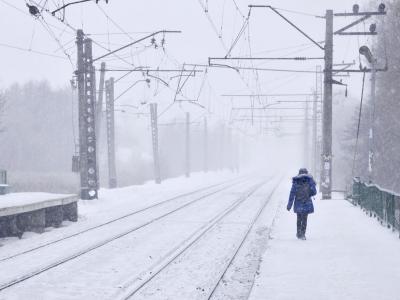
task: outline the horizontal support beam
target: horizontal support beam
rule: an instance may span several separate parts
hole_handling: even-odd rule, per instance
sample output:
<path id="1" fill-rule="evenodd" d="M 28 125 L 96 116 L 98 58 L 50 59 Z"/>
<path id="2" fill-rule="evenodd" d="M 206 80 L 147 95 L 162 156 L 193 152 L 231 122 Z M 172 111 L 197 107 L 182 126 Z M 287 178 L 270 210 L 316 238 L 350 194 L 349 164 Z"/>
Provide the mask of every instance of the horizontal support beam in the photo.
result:
<path id="1" fill-rule="evenodd" d="M 297 61 L 316 60 L 322 60 L 325 58 L 323 57 L 209 57 L 209 62 L 211 65 L 211 61 L 214 60 L 292 60 Z"/>
<path id="2" fill-rule="evenodd" d="M 350 13 L 334 13 L 334 16 L 337 17 L 341 17 L 358 16 L 382 16 L 387 14 L 386 10 L 385 12 L 368 12 Z"/>
<path id="3" fill-rule="evenodd" d="M 159 34 L 176 33 L 183 33 L 180 31 L 162 30 L 161 30 L 148 35 L 144 37 L 130 43 L 117 49 L 111 51 L 99 57 L 92 60 L 92 62 L 94 62 L 102 59 L 118 52 L 125 49 L 130 47 L 145 40 L 155 36 Z"/>
<path id="4" fill-rule="evenodd" d="M 372 71 L 372 69 L 368 69 L 358 70 L 347 69 L 337 70 L 333 69 L 332 72 L 335 73 L 371 73 Z M 384 68 L 382 69 L 377 69 L 374 71 L 379 72 L 384 72 L 388 71 L 388 68 Z"/>
<path id="5" fill-rule="evenodd" d="M 220 96 L 225 97 L 293 97 L 308 96 L 312 96 L 315 94 L 313 93 L 299 93 L 297 94 L 224 94 Z"/>
<path id="6" fill-rule="evenodd" d="M 106 72 L 138 72 L 142 73 L 153 72 L 170 72 L 197 73 L 201 73 L 205 71 L 201 70 L 191 70 L 173 69 L 105 69 Z M 96 70 L 100 72 L 102 70 Z"/>
<path id="7" fill-rule="evenodd" d="M 379 33 L 375 32 L 341 32 L 339 33 L 335 33 L 336 35 L 351 36 L 375 36 Z"/>

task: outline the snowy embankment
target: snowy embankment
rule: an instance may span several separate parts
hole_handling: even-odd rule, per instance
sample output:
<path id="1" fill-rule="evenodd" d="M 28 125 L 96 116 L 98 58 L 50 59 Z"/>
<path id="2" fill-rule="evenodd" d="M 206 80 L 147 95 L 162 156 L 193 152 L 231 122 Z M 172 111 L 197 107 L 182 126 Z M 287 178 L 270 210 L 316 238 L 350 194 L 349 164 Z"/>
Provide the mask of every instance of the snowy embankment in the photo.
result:
<path id="1" fill-rule="evenodd" d="M 309 216 L 309 224 L 306 242 L 295 239 L 296 216 L 291 212 L 287 212 L 283 206 L 270 240 L 268 248 L 263 257 L 259 275 L 256 280 L 250 300 L 272 299 L 277 300 L 317 300 L 324 299 L 357 300 L 379 300 L 399 299 L 400 265 L 400 243 L 397 233 L 393 233 L 374 220 L 368 217 L 358 208 L 336 195 L 335 200 L 329 201 L 315 200 L 316 213 Z"/>
<path id="2" fill-rule="evenodd" d="M 220 171 L 222 172 L 198 173 L 192 174 L 191 178 L 179 177 L 166 180 L 160 185 L 150 182 L 140 185 L 121 188 L 111 190 L 107 189 L 101 189 L 99 193 L 99 199 L 91 201 L 80 201 L 78 205 L 79 218 L 78 223 L 64 222 L 62 227 L 58 228 L 49 227 L 44 234 L 25 233 L 22 239 L 14 238 L 0 238 L 0 259 L 8 256 L 42 244 L 52 240 L 60 238 L 99 224 L 107 222 L 124 214 L 128 211 L 137 210 L 167 199 L 189 192 L 237 177 L 239 175 L 228 171 Z M 40 193 L 35 193 L 37 199 L 39 197 L 49 197 L 54 194 Z M 17 203 L 18 205 L 22 201 L 19 196 Z M 29 193 L 20 193 L 17 195 L 29 195 Z"/>
<path id="3" fill-rule="evenodd" d="M 207 192 L 202 192 L 132 216 L 68 239 L 26 253 L 9 258 L 1 250 L 0 266 L 5 272 L 0 273 L 0 299 L 40 298 L 45 299 L 114 299 L 124 287 L 130 288 L 132 280 L 143 280 L 142 276 L 162 263 L 185 241 L 189 241 L 193 235 L 238 201 L 244 210 L 235 211 L 236 215 L 219 224 L 224 234 L 215 229 L 224 240 L 218 241 L 225 246 L 225 237 L 233 243 L 237 236 L 238 230 L 245 229 L 249 215 L 265 197 L 270 185 L 266 185 L 264 192 L 260 190 L 261 195 L 251 199 L 242 196 L 259 184 L 260 178 L 256 177 L 232 181 L 223 188 L 219 186 Z M 171 197 L 206 186 L 213 185 L 239 175 L 218 173 L 207 177 L 206 181 L 202 180 L 202 175 L 197 179 L 177 179 L 168 183 L 165 190 L 159 186 L 137 187 L 110 191 L 110 199 L 106 201 L 107 195 L 93 207 L 95 202 L 86 202 L 87 207 L 83 211 L 83 215 L 87 217 L 78 227 L 94 222 L 101 216 L 110 218 L 117 210 L 122 215 Z M 223 257 L 207 255 L 200 256 L 207 261 L 211 261 L 214 268 L 220 266 L 216 262 L 230 254 L 223 251 L 228 249 L 222 246 L 220 253 Z M 203 269 L 204 264 L 200 264 L 198 283 L 207 273 L 212 282 L 216 280 L 209 268 Z M 72 225 L 59 230 L 54 230 L 46 235 L 49 241 L 55 231 L 65 233 L 76 226 Z M 206 241 L 203 245 L 208 250 L 214 246 Z M 185 276 L 186 272 L 179 272 L 172 277 Z M 200 291 L 193 289 L 189 292 L 194 295 Z M 166 286 L 175 287 L 169 279 Z M 7 245 L 3 249 L 14 248 Z M 32 248 L 33 237 L 29 242 Z M 169 293 L 169 288 L 164 295 Z"/>

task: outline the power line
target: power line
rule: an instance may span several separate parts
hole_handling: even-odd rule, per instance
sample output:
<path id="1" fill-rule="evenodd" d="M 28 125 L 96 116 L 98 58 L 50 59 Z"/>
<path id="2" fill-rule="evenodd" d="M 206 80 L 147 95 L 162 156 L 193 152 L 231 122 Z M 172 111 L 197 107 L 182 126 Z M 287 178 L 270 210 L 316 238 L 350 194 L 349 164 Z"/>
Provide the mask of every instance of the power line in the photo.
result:
<path id="1" fill-rule="evenodd" d="M 293 10 L 290 10 L 281 8 L 273 7 L 277 10 L 286 12 L 300 15 L 313 17 L 318 18 L 324 18 L 324 16 L 317 15 L 305 12 Z"/>
<path id="2" fill-rule="evenodd" d="M 129 39 L 133 40 L 133 37 L 126 31 L 117 23 L 100 7 L 102 6 L 97 5 L 97 6 L 101 12 L 105 15 L 105 17 L 111 21 L 114 25 L 115 26 L 124 34 L 128 37 L 129 37 Z"/>
<path id="3" fill-rule="evenodd" d="M 73 69 L 74 67 L 74 65 L 72 61 L 71 57 L 64 48 L 64 47 L 60 41 L 55 34 L 48 25 L 46 21 L 45 21 L 43 17 L 42 18 L 42 19 L 37 18 L 40 23 L 53 39 L 54 39 L 61 49 L 63 49 L 63 52 L 68 59 L 72 67 Z"/>
<path id="4" fill-rule="evenodd" d="M 18 50 L 32 53 L 45 56 L 56 58 L 60 59 L 67 60 L 67 58 L 63 56 L 60 56 L 49 53 L 44 52 L 32 49 L 29 49 L 13 45 L 2 43 L 0 43 L 0 46 L 3 47 L 14 49 Z"/>
<path id="5" fill-rule="evenodd" d="M 1 2 L 6 5 L 21 13 L 30 18 L 32 16 L 25 11 L 10 3 L 4 0 L 0 0 L 0 2 Z M 55 29 L 62 31 L 66 30 L 64 29 L 59 27 L 52 24 L 49 24 L 49 26 Z M 69 32 L 67 31 L 68 34 L 70 34 L 74 35 L 76 33 L 72 32 Z M 76 30 L 74 29 L 73 29 L 74 31 Z"/>
<path id="6" fill-rule="evenodd" d="M 239 14 L 244 18 L 245 18 L 245 16 L 240 9 L 236 1 L 237 0 L 232 0 L 235 7 Z"/>
<path id="7" fill-rule="evenodd" d="M 362 111 L 364 94 L 365 82 L 366 73 L 364 73 L 363 76 L 362 85 L 361 98 L 359 110 L 359 114 L 357 128 L 356 141 L 354 155 L 353 160 L 352 173 L 352 177 L 354 176 L 356 160 L 358 151 L 359 138 L 361 121 L 362 117 Z"/>
<path id="8" fill-rule="evenodd" d="M 305 49 L 307 49 L 315 44 L 311 43 L 301 43 L 303 44 L 296 45 L 280 48 L 276 48 L 267 50 L 254 53 L 252 54 L 256 55 L 269 53 L 285 51 L 285 50 L 289 50 L 294 49 L 306 47 Z M 325 41 L 321 41 L 320 44 L 323 44 L 324 42 Z M 301 51 L 303 50 L 298 50 Z"/>
<path id="9" fill-rule="evenodd" d="M 29 0 L 32 4 L 33 3 L 36 7 L 41 8 L 41 14 L 44 11 L 62 23 L 66 26 L 73 30 L 75 33 L 77 30 L 77 29 L 71 25 L 66 21 L 65 22 L 65 18 L 61 18 L 56 16 L 57 15 L 53 15 L 51 11 L 44 6 L 45 5 L 41 6 L 39 3 L 35 2 L 37 1 Z M 42 14 L 39 15 L 43 18 Z"/>
<path id="10" fill-rule="evenodd" d="M 228 51 L 227 47 L 225 43 L 222 38 L 222 37 L 219 33 L 217 28 L 214 22 L 208 13 L 208 9 L 207 8 L 202 1 L 203 0 L 198 0 L 198 2 L 202 8 L 209 22 L 212 27 L 213 30 L 217 36 L 223 47 L 225 51 Z"/>

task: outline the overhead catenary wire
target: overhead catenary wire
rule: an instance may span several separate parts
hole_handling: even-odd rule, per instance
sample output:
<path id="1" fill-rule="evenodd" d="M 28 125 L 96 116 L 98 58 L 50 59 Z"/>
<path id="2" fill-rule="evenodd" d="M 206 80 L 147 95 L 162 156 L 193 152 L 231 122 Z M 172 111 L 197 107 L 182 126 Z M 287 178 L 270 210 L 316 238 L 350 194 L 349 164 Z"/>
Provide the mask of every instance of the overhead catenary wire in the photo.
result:
<path id="1" fill-rule="evenodd" d="M 222 36 L 219 35 L 218 29 L 214 22 L 210 16 L 208 12 L 208 8 L 206 7 L 202 1 L 203 0 L 198 0 L 198 2 L 202 8 L 213 30 L 217 36 L 221 44 L 225 51 L 228 51 L 228 49 L 224 41 L 223 40 Z"/>
<path id="2" fill-rule="evenodd" d="M 251 14 L 251 9 L 250 7 L 247 18 L 245 19 L 241 28 L 235 39 L 227 52 L 225 56 L 226 58 L 229 57 L 232 51 L 240 39 L 240 38 L 245 31 L 247 26 L 249 25 L 249 21 Z"/>
<path id="3" fill-rule="evenodd" d="M 12 4 L 7 1 L 3 0 L 0 0 L 0 2 L 10 7 L 24 15 L 30 18 L 32 16 L 25 11 Z M 52 24 L 49 24 L 49 26 L 53 28 L 58 30 L 63 31 L 64 29 L 59 27 Z M 76 34 L 74 32 L 70 32 L 66 31 L 68 33 L 72 35 Z"/>
<path id="4" fill-rule="evenodd" d="M 78 30 L 73 26 L 68 23 L 65 19 L 66 18 L 61 18 L 55 15 L 53 15 L 51 11 L 44 6 L 42 6 L 38 3 L 37 2 L 32 0 L 28 0 L 28 1 L 36 6 L 36 7 L 41 8 L 41 15 L 43 19 L 42 11 L 47 13 L 51 16 L 56 19 L 75 32 Z"/>
<path id="5" fill-rule="evenodd" d="M 358 121 L 357 125 L 356 140 L 354 152 L 352 168 L 352 177 L 354 177 L 356 162 L 358 152 L 358 148 L 360 132 L 360 128 L 362 117 L 362 112 L 364 95 L 365 81 L 366 74 L 364 71 L 363 76 L 362 82 L 361 99 L 359 109 Z"/>
<path id="6" fill-rule="evenodd" d="M 115 27 L 116 27 L 131 40 L 133 40 L 133 37 L 117 23 L 104 11 L 100 5 L 97 5 L 97 6 L 102 13 L 103 13 L 105 17 L 113 23 Z"/>
<path id="7" fill-rule="evenodd" d="M 36 50 L 32 49 L 25 48 L 18 46 L 4 43 L 0 43 L 0 46 L 3 47 L 19 50 L 21 51 L 28 52 L 36 54 L 50 57 L 64 60 L 68 60 L 67 59 L 66 57 L 53 54 Z"/>
<path id="8" fill-rule="evenodd" d="M 234 4 L 235 8 L 237 11 L 242 17 L 243 18 L 245 18 L 245 16 L 239 7 L 236 1 L 237 0 L 232 0 L 233 4 Z"/>
<path id="9" fill-rule="evenodd" d="M 39 17 L 38 20 L 39 22 L 48 33 L 55 41 L 63 51 L 63 52 L 68 59 L 70 63 L 72 68 L 74 69 L 74 63 L 73 63 L 70 55 L 65 49 L 61 42 L 57 37 L 55 34 L 48 25 L 42 16 L 41 20 Z"/>
<path id="10" fill-rule="evenodd" d="M 281 8 L 275 7 L 273 7 L 277 10 L 294 14 L 306 16 L 318 18 L 325 18 L 324 16 L 312 14 L 312 13 L 303 12 L 303 11 L 292 10 Z"/>

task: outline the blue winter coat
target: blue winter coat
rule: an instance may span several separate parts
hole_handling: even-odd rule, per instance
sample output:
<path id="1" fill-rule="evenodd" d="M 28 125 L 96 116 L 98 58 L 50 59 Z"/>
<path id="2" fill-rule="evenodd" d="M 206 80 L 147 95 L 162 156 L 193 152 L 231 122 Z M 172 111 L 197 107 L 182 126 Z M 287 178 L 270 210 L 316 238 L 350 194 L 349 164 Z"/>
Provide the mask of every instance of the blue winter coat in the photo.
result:
<path id="1" fill-rule="evenodd" d="M 287 209 L 290 210 L 292 207 L 294 202 L 294 212 L 296 213 L 309 214 L 314 212 L 314 208 L 313 203 L 311 197 L 312 196 L 316 195 L 317 191 L 316 190 L 316 184 L 312 176 L 308 174 L 302 174 L 295 177 L 293 177 L 292 186 L 290 193 Z M 308 183 L 310 187 L 311 194 L 309 198 L 305 201 L 301 201 L 296 199 L 296 190 L 299 185 L 304 182 L 308 182 Z"/>

